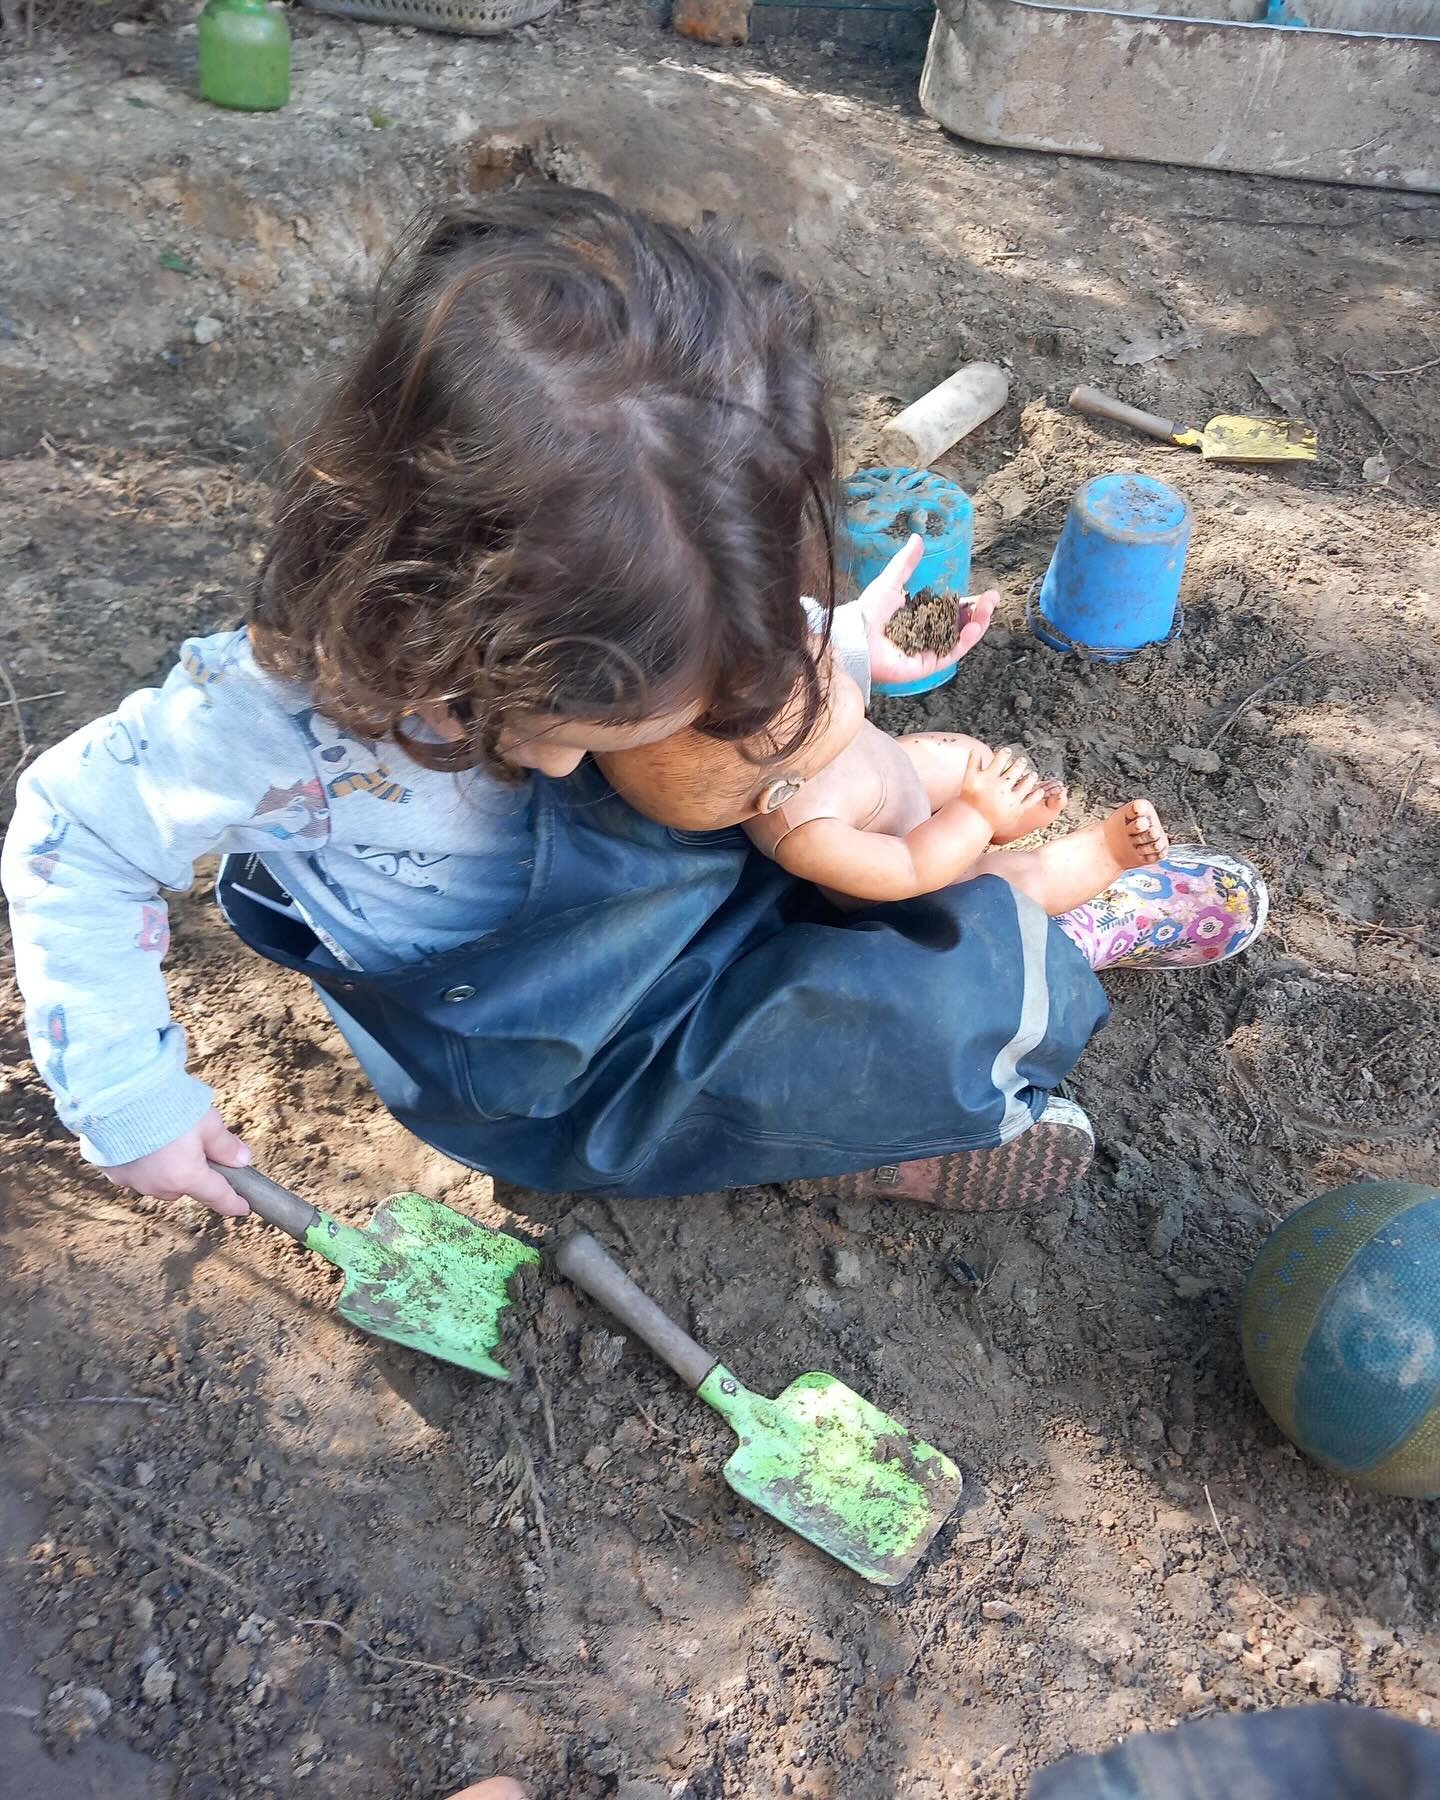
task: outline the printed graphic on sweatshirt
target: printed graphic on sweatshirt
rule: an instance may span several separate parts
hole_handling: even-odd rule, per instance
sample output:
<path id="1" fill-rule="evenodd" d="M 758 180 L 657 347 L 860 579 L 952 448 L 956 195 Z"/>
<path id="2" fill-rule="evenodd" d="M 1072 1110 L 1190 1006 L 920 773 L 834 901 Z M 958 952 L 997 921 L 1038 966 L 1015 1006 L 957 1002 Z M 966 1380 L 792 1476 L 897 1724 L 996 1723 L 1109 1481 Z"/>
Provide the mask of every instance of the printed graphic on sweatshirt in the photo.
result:
<path id="1" fill-rule="evenodd" d="M 31 845 L 27 853 L 29 871 L 40 883 L 49 884 L 60 859 L 59 853 L 68 833 L 71 822 L 52 812 L 45 837 Z"/>
<path id="2" fill-rule="evenodd" d="M 248 825 L 265 832 L 281 842 L 323 842 L 328 833 L 329 810 L 321 782 L 316 777 L 281 788 L 271 786 L 262 797 Z"/>
<path id="3" fill-rule="evenodd" d="M 363 793 L 386 803 L 405 804 L 411 799 L 411 790 L 402 783 L 394 780 L 372 746 L 347 734 L 313 708 L 295 715 L 311 746 L 316 750 L 326 793 L 335 800 Z"/>
<path id="4" fill-rule="evenodd" d="M 368 867 L 385 878 L 392 879 L 409 888 L 428 893 L 442 894 L 448 891 L 447 885 L 437 878 L 437 871 L 451 860 L 448 854 L 386 850 L 366 845 L 357 845 L 354 852 Z"/>
<path id="5" fill-rule="evenodd" d="M 43 1074 L 48 1084 L 54 1089 L 61 1092 L 65 1091 L 65 1054 L 69 1045 L 69 1036 L 64 1005 L 58 1003 L 53 1005 L 46 1019 L 44 1030 L 44 1040 L 49 1049 Z"/>
<path id="6" fill-rule="evenodd" d="M 140 763 L 143 752 L 149 747 L 144 737 L 138 737 L 122 719 L 114 718 L 110 722 L 102 740 L 103 747 L 112 760 L 124 766 L 136 767 Z M 88 745 L 84 754 L 88 757 L 90 749 Z"/>
<path id="7" fill-rule="evenodd" d="M 163 958 L 170 948 L 170 934 L 167 910 L 161 905 L 143 904 L 141 908 L 141 928 L 135 940 L 136 947 L 142 951 L 155 953 Z"/>
<path id="8" fill-rule="evenodd" d="M 245 633 L 234 633 L 218 651 L 211 643 L 191 641 L 183 645 L 180 657 L 180 667 L 192 684 L 201 690 L 204 706 L 209 709 L 214 703 L 207 691 L 222 680 L 246 644 Z"/>

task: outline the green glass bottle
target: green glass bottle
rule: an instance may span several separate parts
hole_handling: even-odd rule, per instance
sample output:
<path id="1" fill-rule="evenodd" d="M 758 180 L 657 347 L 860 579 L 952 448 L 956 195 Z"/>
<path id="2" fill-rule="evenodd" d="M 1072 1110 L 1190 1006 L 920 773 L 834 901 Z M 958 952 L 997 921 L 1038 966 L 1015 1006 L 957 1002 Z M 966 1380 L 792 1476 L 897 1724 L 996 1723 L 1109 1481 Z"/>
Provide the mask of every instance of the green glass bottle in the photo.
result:
<path id="1" fill-rule="evenodd" d="M 290 93 L 290 31 L 282 11 L 265 0 L 207 0 L 198 25 L 200 90 L 202 98 L 226 108 L 248 111 L 272 111 L 285 107 Z"/>

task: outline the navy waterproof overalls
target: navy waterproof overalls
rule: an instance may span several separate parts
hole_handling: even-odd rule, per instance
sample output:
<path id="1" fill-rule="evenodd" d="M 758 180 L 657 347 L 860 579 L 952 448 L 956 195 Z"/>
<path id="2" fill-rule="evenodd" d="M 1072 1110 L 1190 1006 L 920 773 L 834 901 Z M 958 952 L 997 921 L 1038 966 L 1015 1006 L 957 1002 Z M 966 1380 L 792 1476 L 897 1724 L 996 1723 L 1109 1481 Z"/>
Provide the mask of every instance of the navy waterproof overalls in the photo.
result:
<path id="1" fill-rule="evenodd" d="M 235 858 L 221 871 L 220 898 L 227 920 L 255 951 L 311 977 L 381 1100 L 411 1132 L 448 1156 L 530 1190 L 667 1196 L 858 1172 L 877 1165 L 1007 1142 L 1029 1126 L 1106 1016 L 1106 1001 L 1084 958 L 1039 908 L 990 876 L 918 900 L 843 915 L 750 847 L 743 831 L 683 834 L 642 819 L 587 764 L 564 782 L 535 777 L 535 859 L 528 899 L 503 928 L 466 946 L 381 974 L 339 967 L 307 929 L 237 892 Z M 277 854 L 264 866 L 283 887 L 286 859 Z"/>

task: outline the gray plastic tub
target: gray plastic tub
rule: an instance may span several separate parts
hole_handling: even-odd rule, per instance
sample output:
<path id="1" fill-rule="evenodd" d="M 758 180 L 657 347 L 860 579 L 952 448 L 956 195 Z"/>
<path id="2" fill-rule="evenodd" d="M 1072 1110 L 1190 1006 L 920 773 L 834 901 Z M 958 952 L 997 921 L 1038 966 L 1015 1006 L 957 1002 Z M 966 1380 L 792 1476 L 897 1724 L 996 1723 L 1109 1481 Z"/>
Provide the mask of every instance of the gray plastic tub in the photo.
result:
<path id="1" fill-rule="evenodd" d="M 1440 0 L 1291 0 L 1291 8 L 1308 22 L 1303 30 L 1262 23 L 1266 0 L 1168 0 L 1161 11 L 1119 0 L 1051 4 L 1046 0 L 940 0 L 919 95 L 926 112 L 955 134 L 984 143 L 1079 155 L 1160 162 L 1398 189 L 1440 192 Z"/>

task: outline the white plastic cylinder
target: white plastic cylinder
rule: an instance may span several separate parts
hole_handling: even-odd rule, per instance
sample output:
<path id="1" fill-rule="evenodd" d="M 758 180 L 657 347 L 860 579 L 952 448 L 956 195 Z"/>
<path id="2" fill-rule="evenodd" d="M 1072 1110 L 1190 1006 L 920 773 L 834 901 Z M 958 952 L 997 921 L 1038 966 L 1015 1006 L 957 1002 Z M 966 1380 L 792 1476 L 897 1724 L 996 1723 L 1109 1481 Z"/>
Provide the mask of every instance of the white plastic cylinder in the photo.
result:
<path id="1" fill-rule="evenodd" d="M 901 464 L 924 468 L 1003 407 L 1008 397 L 1010 382 L 1005 369 L 993 363 L 976 362 L 966 365 L 899 414 L 884 431 L 887 452 Z"/>

